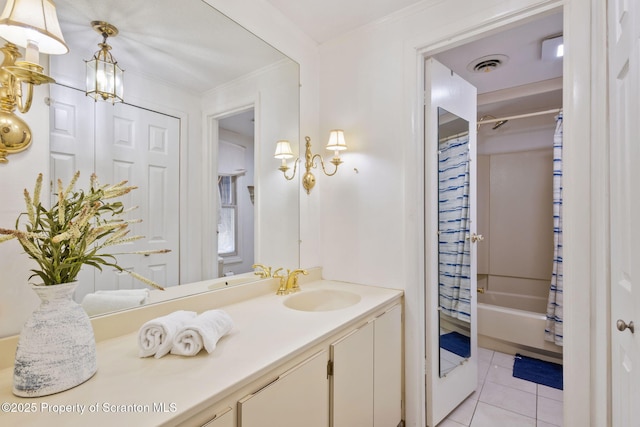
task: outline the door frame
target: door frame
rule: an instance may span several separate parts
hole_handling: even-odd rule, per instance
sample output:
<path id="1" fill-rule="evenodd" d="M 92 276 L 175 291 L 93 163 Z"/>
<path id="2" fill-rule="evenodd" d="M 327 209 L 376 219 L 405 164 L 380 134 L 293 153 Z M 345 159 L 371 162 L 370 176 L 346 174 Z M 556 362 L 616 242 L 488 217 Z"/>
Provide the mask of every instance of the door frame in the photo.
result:
<path id="1" fill-rule="evenodd" d="M 405 161 L 416 179 L 405 181 L 405 194 L 421 195 L 414 200 L 407 196 L 406 210 L 415 214 L 415 222 L 406 227 L 407 252 L 419 268 L 406 274 L 406 282 L 419 284 L 406 287 L 406 317 L 414 320 L 406 323 L 405 374 L 406 392 L 406 419 L 409 426 L 425 426 L 425 326 L 419 319 L 424 319 L 424 259 L 424 219 L 420 213 L 424 204 L 424 177 L 423 150 L 425 127 L 421 114 L 424 101 L 424 59 L 436 53 L 476 39 L 538 15 L 562 8 L 564 13 L 564 36 L 567 47 L 564 62 L 563 82 L 565 187 L 564 196 L 565 301 L 569 302 L 565 307 L 564 364 L 572 369 L 565 369 L 564 426 L 608 425 L 610 420 L 609 311 L 608 246 L 607 222 L 608 160 L 607 140 L 606 63 L 598 58 L 606 58 L 606 6 L 595 0 L 552 0 L 523 2 L 521 7 L 481 22 L 469 20 L 463 22 L 463 28 L 452 26 L 451 34 L 431 40 L 413 40 L 405 44 L 404 60 L 405 74 L 404 95 L 411 124 L 406 127 L 406 139 L 411 143 L 405 154 Z M 571 46 L 584 46 L 583 40 L 589 40 L 589 49 L 572 49 Z"/>
<path id="2" fill-rule="evenodd" d="M 259 129 L 259 98 L 254 98 L 250 100 L 241 100 L 233 105 L 227 105 L 219 109 L 204 111 L 204 115 L 205 130 L 203 152 L 203 173 L 202 198 L 203 202 L 202 209 L 201 226 L 203 238 L 202 245 L 202 275 L 207 278 L 218 277 L 217 231 L 212 221 L 207 220 L 216 216 L 218 201 L 213 195 L 217 185 L 218 167 L 219 123 L 220 119 L 253 109 L 255 114 L 254 129 Z M 254 218 L 254 257 L 256 256 L 255 251 L 257 247 L 256 214 Z M 254 131 L 254 156 L 258 142 L 258 133 Z M 256 172 L 254 159 L 254 174 Z"/>

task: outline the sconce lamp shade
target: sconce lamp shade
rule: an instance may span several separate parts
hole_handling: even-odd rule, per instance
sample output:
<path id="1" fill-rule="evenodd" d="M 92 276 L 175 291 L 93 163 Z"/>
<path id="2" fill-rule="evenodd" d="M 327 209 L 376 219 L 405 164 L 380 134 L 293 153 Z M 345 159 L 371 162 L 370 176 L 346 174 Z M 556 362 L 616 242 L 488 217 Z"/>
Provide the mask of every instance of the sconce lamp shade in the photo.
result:
<path id="1" fill-rule="evenodd" d="M 40 52 L 47 54 L 66 54 L 69 50 L 64 40 L 58 20 L 54 3 L 50 0 L 8 0 L 0 17 L 0 36 L 10 42 L 22 47 L 35 47 Z"/>
<path id="2" fill-rule="evenodd" d="M 329 140 L 326 147 L 327 150 L 333 150 L 335 152 L 348 149 L 346 143 L 343 130 L 335 129 L 337 130 L 331 130 Z"/>
<path id="3" fill-rule="evenodd" d="M 274 158 L 279 159 L 289 159 L 293 157 L 293 153 L 289 141 L 285 140 L 281 140 L 276 142 L 276 148 Z"/>

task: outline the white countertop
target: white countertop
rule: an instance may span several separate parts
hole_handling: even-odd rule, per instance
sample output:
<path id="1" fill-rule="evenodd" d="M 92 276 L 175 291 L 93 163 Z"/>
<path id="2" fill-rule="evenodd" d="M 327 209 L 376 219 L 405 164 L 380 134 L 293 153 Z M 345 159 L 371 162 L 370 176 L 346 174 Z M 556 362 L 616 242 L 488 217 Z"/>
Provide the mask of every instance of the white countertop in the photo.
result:
<path id="1" fill-rule="evenodd" d="M 318 289 L 336 288 L 358 293 L 362 299 L 354 305 L 338 310 L 319 312 L 298 311 L 285 307 L 283 303 L 288 296 L 277 296 L 271 293 L 220 307 L 230 315 L 236 325 L 230 334 L 222 338 L 212 355 L 203 350 L 195 357 L 168 355 L 160 359 L 138 357 L 137 332 L 98 342 L 98 371 L 90 380 L 70 390 L 42 398 L 20 398 L 11 394 L 13 368 L 0 370 L 0 425 L 41 426 L 111 426 L 124 422 L 128 425 L 145 426 L 172 425 L 177 414 L 198 412 L 213 404 L 232 392 L 257 379 L 291 358 L 327 338 L 348 324 L 354 324 L 382 306 L 401 298 L 403 291 L 324 280 L 302 284 L 302 293 Z"/>

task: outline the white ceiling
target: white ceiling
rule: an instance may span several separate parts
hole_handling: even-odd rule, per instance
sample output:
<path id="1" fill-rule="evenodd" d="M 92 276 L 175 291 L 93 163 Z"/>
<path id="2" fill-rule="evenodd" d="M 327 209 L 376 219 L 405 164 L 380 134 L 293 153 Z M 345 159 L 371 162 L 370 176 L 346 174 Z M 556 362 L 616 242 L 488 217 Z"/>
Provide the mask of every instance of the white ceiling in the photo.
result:
<path id="1" fill-rule="evenodd" d="M 562 76 L 562 59 L 545 60 L 541 59 L 541 46 L 544 39 L 555 35 L 562 34 L 562 14 L 558 13 L 540 18 L 438 54 L 435 58 L 466 80 L 475 86 L 480 94 L 557 78 Z M 509 58 L 504 65 L 490 72 L 473 72 L 468 69 L 468 65 L 476 59 L 484 57 L 495 57 L 495 55 L 503 55 Z"/>
<path id="2" fill-rule="evenodd" d="M 392 13 L 419 2 L 422 0 L 267 0 L 313 39 L 320 44 L 363 25 L 376 21 Z"/>
<path id="3" fill-rule="evenodd" d="M 107 40 L 112 47 L 111 52 L 125 72 L 135 73 L 179 86 L 194 93 L 200 93 L 268 65 L 284 59 L 284 55 L 207 4 L 198 0 L 181 1 L 171 0 L 112 0 L 106 1 L 84 0 L 56 0 L 57 13 L 65 40 L 71 51 L 88 60 L 99 48 L 102 37 L 91 28 L 91 21 L 97 20 L 109 22 L 118 28 L 120 34 Z"/>

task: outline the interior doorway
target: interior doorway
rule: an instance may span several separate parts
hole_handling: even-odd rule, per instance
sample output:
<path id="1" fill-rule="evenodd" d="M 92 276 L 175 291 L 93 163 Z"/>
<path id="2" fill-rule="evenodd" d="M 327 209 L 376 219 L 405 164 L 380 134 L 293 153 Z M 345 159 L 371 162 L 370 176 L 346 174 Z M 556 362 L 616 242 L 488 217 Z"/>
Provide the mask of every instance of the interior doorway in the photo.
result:
<path id="1" fill-rule="evenodd" d="M 218 119 L 217 180 L 217 207 L 216 212 L 218 272 L 219 277 L 250 272 L 254 263 L 254 191 L 254 154 L 255 148 L 254 107 L 228 115 Z"/>
<path id="2" fill-rule="evenodd" d="M 553 143 L 558 114 L 562 108 L 563 71 L 562 56 L 556 56 L 558 42 L 562 40 L 563 26 L 562 9 L 511 26 L 507 29 L 451 49 L 435 53 L 433 57 L 478 88 L 478 233 L 484 234 L 485 240 L 478 248 L 478 300 L 482 301 L 483 292 L 495 292 L 491 297 L 507 297 L 512 300 L 518 299 L 528 305 L 527 311 L 539 311 L 544 320 L 549 290 L 553 253 L 546 253 L 553 242 L 553 205 L 551 181 L 553 174 Z M 491 337 L 479 314 L 479 335 L 479 345 L 500 354 L 537 353 L 542 358 L 562 362 L 562 347 L 542 342 L 539 349 L 529 342 L 509 342 L 503 336 Z M 533 214 L 519 203 L 528 199 L 532 193 L 548 202 L 544 205 L 536 203 Z M 508 174 L 530 186 L 507 195 L 497 192 L 501 180 L 504 187 L 512 189 L 517 183 Z M 481 384 L 488 374 L 489 361 L 480 359 Z M 524 222 L 523 215 L 511 215 L 511 220 L 503 214 L 513 214 L 514 208 L 523 207 L 529 216 Z M 562 401 L 552 406 L 561 413 L 557 416 L 562 420 Z M 510 199 L 513 205 L 510 209 L 500 201 Z M 546 57 L 550 44 L 554 46 L 552 56 Z M 519 258 L 509 259 L 514 254 L 522 254 Z M 480 393 L 475 393 L 475 399 L 481 401 Z M 521 243 L 525 246 L 512 247 Z"/>

